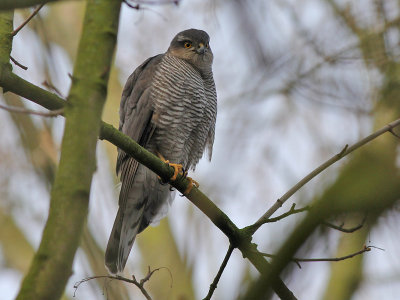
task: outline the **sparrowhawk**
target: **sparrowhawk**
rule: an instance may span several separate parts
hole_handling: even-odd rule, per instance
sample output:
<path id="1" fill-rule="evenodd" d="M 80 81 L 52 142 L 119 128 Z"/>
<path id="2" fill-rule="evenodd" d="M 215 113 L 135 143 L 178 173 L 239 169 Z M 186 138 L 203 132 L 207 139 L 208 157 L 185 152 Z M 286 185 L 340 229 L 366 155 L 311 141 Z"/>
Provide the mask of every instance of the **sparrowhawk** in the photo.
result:
<path id="1" fill-rule="evenodd" d="M 212 70 L 213 54 L 209 45 L 209 35 L 202 30 L 188 29 L 177 34 L 173 39 L 166 53 L 157 55 L 148 59 L 138 67 L 128 79 L 123 90 L 120 107 L 120 119 L 119 130 L 133 139 L 141 145 L 164 160 L 172 163 L 176 169 L 178 165 L 185 170 L 194 169 L 207 147 L 209 160 L 212 156 L 217 108 L 217 99 Z M 165 214 L 172 199 L 170 187 L 162 183 L 157 175 L 118 148 L 118 155 L 116 169 L 122 183 L 119 198 L 119 208 L 108 243 L 105 258 L 106 265 L 111 273 L 121 273 L 124 268 L 136 235 L 145 229 L 150 223 L 159 221 Z M 177 178 L 175 173 L 171 180 Z"/>

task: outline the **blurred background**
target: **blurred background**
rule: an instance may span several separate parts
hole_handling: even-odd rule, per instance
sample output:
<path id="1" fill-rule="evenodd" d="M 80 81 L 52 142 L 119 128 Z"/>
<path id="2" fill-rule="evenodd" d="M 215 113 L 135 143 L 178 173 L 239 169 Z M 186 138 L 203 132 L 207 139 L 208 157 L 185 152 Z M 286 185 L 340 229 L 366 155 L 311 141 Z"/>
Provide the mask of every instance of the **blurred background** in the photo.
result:
<path id="1" fill-rule="evenodd" d="M 400 100 L 397 96 L 400 52 L 400 2 L 393 0 L 269 0 L 212 0 L 148 1 L 128 2 L 133 5 L 139 4 L 139 10 L 122 5 L 115 64 L 110 78 L 107 102 L 103 114 L 103 120 L 117 127 L 120 96 L 126 79 L 146 58 L 166 51 L 175 33 L 188 28 L 203 29 L 209 33 L 214 57 L 214 75 L 218 96 L 218 114 L 213 159 L 209 163 L 205 157 L 191 176 L 200 183 L 200 187 L 240 228 L 252 224 L 285 192 L 314 168 L 343 149 L 344 145 L 353 143 L 400 115 Z M 13 299 L 32 256 L 39 243 L 48 212 L 49 192 L 55 175 L 64 123 L 64 118 L 46 118 L 0 110 L 0 280 L 1 300 Z M 397 299 L 400 292 L 399 223 L 399 207 L 392 207 L 365 223 L 361 231 L 349 235 L 326 228 L 319 229 L 299 253 L 303 258 L 336 257 L 361 250 L 365 243 L 381 248 L 343 262 L 322 262 L 291 264 L 283 274 L 284 281 L 299 299 Z M 133 274 L 138 278 L 145 276 L 148 268 L 164 268 L 153 275 L 146 288 L 155 299 L 203 299 L 229 247 L 229 240 L 195 207 L 185 198 L 177 195 L 167 218 L 138 236 L 128 261 L 126 276 Z M 47 5 L 14 39 L 12 56 L 29 69 L 14 68 L 15 73 L 37 85 L 67 97 L 84 13 L 85 1 L 65 1 Z M 98 168 L 93 179 L 88 222 L 74 264 L 74 271 L 65 290 L 65 299 L 73 299 L 74 283 L 88 276 L 105 274 L 104 251 L 116 213 L 118 194 L 115 172 L 116 148 L 106 141 L 99 141 L 97 151 Z M 212 299 L 237 299 L 259 273 L 235 250 Z M 75 299 L 145 299 L 136 287 L 116 281 L 95 280 L 82 284 L 76 292 Z M 286 212 L 294 202 L 299 208 L 324 195 L 325 190 L 332 187 L 343 166 L 351 160 L 350 156 L 327 170 L 295 194 L 276 214 Z M 253 237 L 260 251 L 273 254 L 304 215 L 299 214 L 262 227 Z M 10 93 L 0 96 L 0 103 L 38 110 L 45 109 Z M 32 9 L 16 10 L 14 22 L 15 28 L 28 17 Z M 353 218 L 343 216 L 332 223 L 349 227 L 358 224 Z M 332 298 L 333 291 L 350 285 L 345 298 Z M 362 174 L 355 174 L 349 181 L 362 179 Z M 353 271 L 351 278 L 341 275 Z M 396 151 L 396 165 L 400 162 Z"/>

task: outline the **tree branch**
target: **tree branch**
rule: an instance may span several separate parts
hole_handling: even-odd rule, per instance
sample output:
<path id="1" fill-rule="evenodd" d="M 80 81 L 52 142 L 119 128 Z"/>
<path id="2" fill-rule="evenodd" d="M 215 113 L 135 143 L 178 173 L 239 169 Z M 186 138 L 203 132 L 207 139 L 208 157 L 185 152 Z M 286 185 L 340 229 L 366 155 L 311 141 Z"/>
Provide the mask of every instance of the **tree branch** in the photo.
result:
<path id="1" fill-rule="evenodd" d="M 373 214 L 378 215 L 383 211 L 391 208 L 400 198 L 400 191 L 398 184 L 400 177 L 398 170 L 394 162 L 397 141 L 393 142 L 389 137 L 386 139 L 380 139 L 381 143 L 374 143 L 373 147 L 363 148 L 364 151 L 359 151 L 348 164 L 345 165 L 335 182 L 331 187 L 325 190 L 324 195 L 314 202 L 307 215 L 295 229 L 288 236 L 286 240 L 277 252 L 277 254 L 270 265 L 270 268 L 261 273 L 260 278 L 248 288 L 248 292 L 242 299 L 255 299 L 270 290 L 269 282 L 279 274 L 280 274 L 298 250 L 321 223 L 331 217 L 345 213 L 360 212 L 367 212 Z M 393 151 L 387 155 L 380 155 L 379 150 L 386 151 L 389 143 Z M 358 177 L 354 177 L 362 173 L 362 180 Z"/>
<path id="2" fill-rule="evenodd" d="M 101 115 L 106 96 L 109 73 L 116 42 L 121 1 L 95 0 L 88 0 L 77 57 L 74 69 L 74 76 L 65 112 L 66 120 L 61 150 L 60 162 L 51 192 L 49 215 L 42 235 L 42 239 L 28 272 L 23 280 L 19 293 L 16 299 L 20 300 L 31 299 L 59 299 L 72 272 L 72 263 L 79 244 L 83 228 L 87 217 L 90 189 L 93 174 L 96 167 L 96 150 L 97 138 L 100 127 Z M 12 74 L 9 68 L 5 72 L 1 70 L 0 82 L 6 81 L 25 82 Z M 24 92 L 28 90 L 40 91 L 43 96 L 43 91 L 35 89 L 32 85 L 13 87 Z M 4 75 L 11 75 L 5 79 Z"/>
<path id="3" fill-rule="evenodd" d="M 45 4 L 43 3 L 44 4 L 40 4 L 32 13 L 26 20 L 11 33 L 12 36 L 14 36 L 29 22 L 40 10 Z"/>
<path id="4" fill-rule="evenodd" d="M 16 107 L 8 106 L 0 104 L 0 108 L 6 110 L 10 112 L 17 113 L 29 114 L 41 116 L 46 117 L 55 117 L 61 114 L 63 114 L 64 110 L 65 109 L 60 109 L 48 112 L 40 112 L 27 109 L 19 107 Z"/>
<path id="5" fill-rule="evenodd" d="M 222 274 L 229 260 L 234 249 L 235 248 L 231 245 L 230 245 L 223 261 L 216 276 L 213 281 L 210 287 L 209 291 L 207 295 L 203 300 L 210 300 L 216 288 Z"/>
<path id="6" fill-rule="evenodd" d="M 261 225 L 265 224 L 272 214 L 276 212 L 289 198 L 308 182 L 330 166 L 352 152 L 368 143 L 376 138 L 381 135 L 387 132 L 391 132 L 394 128 L 400 125 L 400 119 L 397 119 L 371 134 L 358 142 L 351 146 L 346 145 L 339 153 L 335 155 L 315 169 L 301 180 L 289 190 L 280 198 L 276 201 L 274 205 L 256 222 L 248 227 L 253 234 Z"/>
<path id="7" fill-rule="evenodd" d="M 260 272 L 270 265 L 257 250 L 255 245 L 251 243 L 251 237 L 246 230 L 241 230 L 205 195 L 198 189 L 193 187 L 187 198 L 205 214 L 229 239 L 234 247 L 238 247 L 242 253 Z M 125 135 L 109 124 L 101 122 L 99 139 L 103 139 L 107 140 L 133 157 L 140 163 L 144 165 L 156 173 L 163 178 L 169 178 L 174 174 L 174 169 L 163 162 L 156 156 L 139 145 L 129 137 Z M 59 109 L 65 106 L 67 108 L 70 104 L 58 96 L 28 82 L 13 73 L 9 69 L 0 69 L 0 86 L 9 91 L 15 93 L 51 110 Z M 278 278 L 273 281 L 275 292 L 283 299 L 296 299 L 290 290 L 286 287 L 282 281 Z M 190 181 L 178 174 L 177 180 L 170 184 L 183 193 L 186 189 L 189 182 Z"/>
<path id="8" fill-rule="evenodd" d="M 232 246 L 239 249 L 242 253 L 244 257 L 248 258 L 258 271 L 268 269 L 269 264 L 256 249 L 256 245 L 251 243 L 251 237 L 246 230 L 241 230 L 231 221 L 227 215 L 223 212 L 204 194 L 197 188 L 193 187 L 189 194 L 186 197 L 206 215 L 229 239 Z M 163 162 L 156 156 L 140 146 L 130 138 L 114 128 L 113 126 L 103 122 L 100 134 L 100 139 L 105 139 L 121 149 L 128 154 L 163 178 L 169 178 L 174 174 L 174 169 Z M 281 279 L 275 278 L 272 282 L 274 290 L 281 299 L 296 299 L 293 294 L 284 284 Z M 186 190 L 189 181 L 181 175 L 178 175 L 177 180 L 169 183 L 182 193 Z"/>
<path id="9" fill-rule="evenodd" d="M 363 249 L 354 253 L 345 256 L 330 258 L 301 258 L 293 257 L 291 260 L 296 263 L 297 263 L 300 268 L 299 262 L 321 262 L 325 261 L 330 262 L 335 262 L 344 260 L 349 259 L 362 254 L 365 252 L 367 252 L 371 251 L 371 247 L 370 246 L 366 246 L 364 245 Z M 262 255 L 266 257 L 273 258 L 277 256 L 275 255 L 261 252 Z"/>
<path id="10" fill-rule="evenodd" d="M 88 277 L 75 283 L 74 286 L 75 290 L 73 295 L 75 298 L 76 292 L 77 290 L 82 283 L 87 282 L 94 279 L 99 279 L 104 278 L 113 280 L 117 280 L 126 282 L 131 283 L 138 287 L 147 300 L 152 300 L 151 296 L 148 293 L 144 287 L 145 283 L 150 280 L 151 276 L 157 271 L 158 271 L 163 268 L 157 268 L 153 270 L 151 270 L 149 266 L 147 275 L 138 282 L 133 274 L 131 279 L 116 275 L 117 276 L 108 275 L 104 275 Z"/>
<path id="11" fill-rule="evenodd" d="M 193 188 L 187 197 L 194 204 L 222 231 L 226 234 L 234 247 L 238 247 L 244 257 L 247 257 L 260 272 L 264 272 L 269 265 L 257 250 L 255 245 L 250 242 L 252 233 L 254 232 L 253 226 L 259 225 L 256 223 L 251 227 L 239 230 L 234 223 L 197 188 Z M 117 130 L 112 125 L 102 122 L 99 139 L 105 139 L 117 146 L 140 162 L 148 167 L 163 178 L 170 178 L 173 173 L 173 168 L 168 166 L 151 153 L 141 147 L 134 141 Z M 58 109 L 64 106 L 67 102 L 57 96 L 26 81 L 14 74 L 7 67 L 0 70 L 0 86 L 7 90 L 11 91 L 51 110 Z M 400 124 L 400 120 L 396 120 L 378 131 L 349 148 L 345 147 L 341 152 L 312 172 L 276 202 L 282 202 L 282 199 L 288 198 L 303 185 L 325 169 L 330 165 L 356 149 L 392 128 L 396 127 Z M 275 286 L 275 290 L 282 299 L 294 299 L 292 294 L 283 283 L 283 281 L 274 282 Z M 184 178 L 178 176 L 177 180 L 170 184 L 183 193 L 187 187 L 188 181 Z M 274 211 L 281 206 L 280 204 Z"/>
<path id="12" fill-rule="evenodd" d="M 339 226 L 333 224 L 325 221 L 321 223 L 324 225 L 333 229 L 346 233 L 352 233 L 362 228 L 366 220 L 366 216 L 365 216 L 360 224 L 356 226 L 349 228 L 343 228 L 344 224 L 343 224 Z"/>
<path id="13" fill-rule="evenodd" d="M 277 222 L 291 215 L 306 211 L 307 211 L 311 208 L 309 206 L 305 206 L 305 207 L 299 209 L 295 209 L 296 204 L 294 203 L 293 203 L 289 211 L 280 215 L 276 217 L 272 218 L 263 219 L 262 222 L 258 222 L 254 224 L 247 227 L 245 228 L 251 231 L 250 232 L 254 231 L 254 232 L 262 225 L 266 223 L 270 223 Z"/>
<path id="14" fill-rule="evenodd" d="M 20 63 L 10 55 L 10 60 L 17 66 L 23 69 L 23 70 L 27 70 L 29 68 L 25 66 Z"/>

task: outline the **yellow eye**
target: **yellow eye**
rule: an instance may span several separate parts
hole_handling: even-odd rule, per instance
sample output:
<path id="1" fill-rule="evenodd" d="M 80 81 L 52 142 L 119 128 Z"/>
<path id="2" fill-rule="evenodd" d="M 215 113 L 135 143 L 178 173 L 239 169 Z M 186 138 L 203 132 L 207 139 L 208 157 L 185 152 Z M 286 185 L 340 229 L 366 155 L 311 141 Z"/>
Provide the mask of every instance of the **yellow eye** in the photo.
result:
<path id="1" fill-rule="evenodd" d="M 205 46 L 208 50 L 209 47 L 209 43 L 206 43 Z"/>
<path id="2" fill-rule="evenodd" d="M 190 48 L 192 45 L 193 44 L 189 42 L 185 42 L 184 45 L 185 48 Z"/>

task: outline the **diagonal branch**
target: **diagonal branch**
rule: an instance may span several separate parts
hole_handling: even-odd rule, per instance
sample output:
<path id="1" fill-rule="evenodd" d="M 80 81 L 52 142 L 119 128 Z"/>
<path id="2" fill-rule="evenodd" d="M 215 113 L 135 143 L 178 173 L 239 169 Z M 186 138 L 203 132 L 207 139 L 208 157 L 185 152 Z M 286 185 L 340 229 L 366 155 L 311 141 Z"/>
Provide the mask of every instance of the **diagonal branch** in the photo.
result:
<path id="1" fill-rule="evenodd" d="M 363 221 L 362 219 L 361 223 L 356 226 L 349 228 L 343 228 L 344 224 L 343 224 L 339 226 L 333 224 L 325 221 L 322 222 L 322 224 L 333 229 L 346 233 L 352 233 L 362 228 L 363 227 L 366 220 L 366 216 L 364 216 Z"/>
<path id="2" fill-rule="evenodd" d="M 227 215 L 223 212 L 205 195 L 198 189 L 194 187 L 186 197 L 205 214 L 229 239 L 233 247 L 237 247 L 242 253 L 260 272 L 268 268 L 269 264 L 261 254 L 257 250 L 255 245 L 251 243 L 251 237 L 246 230 L 241 230 L 231 221 Z M 133 140 L 119 131 L 111 125 L 101 121 L 101 125 L 99 138 L 107 140 L 133 157 L 140 163 L 146 166 L 163 178 L 171 178 L 175 170 L 163 162 L 156 156 L 139 145 Z M 32 101 L 48 109 L 53 110 L 59 109 L 70 104 L 56 95 L 26 81 L 13 73 L 7 68 L 0 69 L 0 86 L 5 90 L 15 93 Z M 296 299 L 293 294 L 279 278 L 275 278 L 272 283 L 274 291 L 278 294 L 281 299 Z M 186 189 L 189 181 L 179 174 L 176 181 L 170 184 L 183 193 Z"/>
<path id="3" fill-rule="evenodd" d="M 349 154 L 375 139 L 379 136 L 387 132 L 391 132 L 394 128 L 400 125 L 400 119 L 397 119 L 371 134 L 358 142 L 351 146 L 346 145 L 339 153 L 335 155 L 315 169 L 296 184 L 280 198 L 276 201 L 274 205 L 256 222 L 252 225 L 248 227 L 253 234 L 262 224 L 266 223 L 269 218 L 294 194 L 302 187 L 311 180 L 323 171 L 333 164 Z"/>
<path id="4" fill-rule="evenodd" d="M 29 22 L 40 10 L 45 4 L 43 3 L 39 5 L 26 20 L 11 33 L 12 36 L 14 36 Z"/>
<path id="5" fill-rule="evenodd" d="M 349 259 L 367 252 L 371 251 L 372 246 L 366 246 L 364 245 L 363 249 L 353 253 L 343 256 L 339 257 L 327 258 L 303 258 L 293 257 L 291 260 L 299 265 L 300 269 L 302 267 L 297 263 L 302 262 L 335 262 L 344 260 Z M 263 256 L 267 257 L 272 258 L 276 257 L 276 255 L 266 253 L 262 253 Z"/>
<path id="6" fill-rule="evenodd" d="M 198 188 L 193 188 L 187 197 L 195 205 L 229 238 L 232 245 L 240 250 L 244 257 L 248 258 L 251 262 L 260 272 L 264 272 L 269 265 L 257 250 L 255 245 L 251 243 L 251 236 L 263 222 L 270 217 L 263 217 L 252 226 L 239 230 L 235 224 L 205 195 Z M 100 139 L 105 139 L 120 148 L 140 162 L 148 167 L 163 178 L 170 178 L 173 173 L 173 168 L 169 167 L 154 155 L 138 145 L 135 141 L 120 132 L 111 125 L 104 122 L 101 123 Z M 63 99 L 28 82 L 17 76 L 7 69 L 0 70 L 0 86 L 47 108 L 52 110 L 62 108 L 66 103 Z M 400 124 L 400 119 L 391 123 L 364 139 L 350 147 L 346 147 L 339 153 L 309 174 L 277 201 L 278 205 L 274 211 L 272 207 L 269 211 L 275 212 L 286 200 L 305 184 L 314 177 L 338 160 L 372 140 Z M 282 299 L 294 299 L 294 297 L 281 280 L 274 281 L 274 289 Z M 177 180 L 170 184 L 182 192 L 186 190 L 188 182 L 184 177 L 178 176 Z M 254 231 L 254 226 L 258 226 Z"/>
<path id="7" fill-rule="evenodd" d="M 121 1 L 98 0 L 87 2 L 86 11 L 74 72 L 75 79 L 72 84 L 68 98 L 68 105 L 65 109 L 66 122 L 64 132 L 59 165 L 51 192 L 49 215 L 44 229 L 39 247 L 23 280 L 16 299 L 20 300 L 31 299 L 59 299 L 71 274 L 73 260 L 78 246 L 87 215 L 91 182 L 96 163 L 95 156 L 97 141 L 97 135 L 100 129 L 101 114 L 106 97 L 109 72 L 116 43 L 120 8 Z M 20 95 L 29 93 L 33 91 L 33 97 L 39 97 L 46 93 L 23 80 L 11 72 L 9 61 L 12 39 L 12 15 L 1 13 L 0 18 L 0 84 L 3 88 L 3 92 L 12 89 L 20 90 Z M 53 108 L 61 109 L 60 105 L 55 104 Z M 3 41 L 7 41 L 5 47 Z"/>
<path id="8" fill-rule="evenodd" d="M 203 300 L 210 300 L 215 290 L 225 268 L 229 260 L 234 249 L 235 248 L 231 245 L 230 245 L 223 261 L 218 272 L 211 285 L 209 291 L 207 295 Z"/>
<path id="9" fill-rule="evenodd" d="M 23 69 L 23 70 L 27 70 L 29 68 L 25 66 L 20 63 L 14 58 L 10 55 L 10 60 L 17 66 Z"/>
<path id="10" fill-rule="evenodd" d="M 0 103 L 0 108 L 6 110 L 10 112 L 17 113 L 29 114 L 41 116 L 46 117 L 55 117 L 64 113 L 64 109 L 52 110 L 54 111 L 46 112 L 41 112 L 28 109 L 19 107 L 10 106 L 2 105 Z"/>

